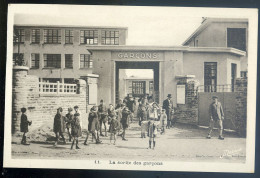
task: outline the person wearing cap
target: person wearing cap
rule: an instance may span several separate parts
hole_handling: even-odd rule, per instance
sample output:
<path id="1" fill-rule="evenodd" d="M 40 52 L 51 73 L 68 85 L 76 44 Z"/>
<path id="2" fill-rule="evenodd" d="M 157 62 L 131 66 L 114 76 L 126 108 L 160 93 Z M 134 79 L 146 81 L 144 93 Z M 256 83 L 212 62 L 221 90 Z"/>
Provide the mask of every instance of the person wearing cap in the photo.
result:
<path id="1" fill-rule="evenodd" d="M 131 116 L 129 116 L 131 113 L 127 107 L 125 107 L 122 112 L 122 117 L 121 122 L 123 130 L 123 133 L 121 134 L 122 138 L 122 140 L 127 141 L 127 139 L 125 137 L 125 132 L 126 130 L 129 126 L 129 117 Z"/>
<path id="2" fill-rule="evenodd" d="M 100 100 L 100 105 L 98 107 L 99 125 L 100 123 L 100 136 L 104 136 L 102 133 L 102 123 L 103 123 L 105 131 L 105 135 L 107 138 L 107 131 L 106 124 L 108 119 L 107 116 L 107 109 L 105 105 L 103 100 Z"/>
<path id="3" fill-rule="evenodd" d="M 159 116 L 159 113 L 160 109 L 157 103 L 155 102 L 153 102 L 151 107 L 149 109 L 149 120 L 153 120 L 157 121 Z"/>
<path id="4" fill-rule="evenodd" d="M 56 140 L 54 144 L 54 146 L 57 146 L 60 135 L 61 136 L 64 144 L 66 144 L 66 142 L 63 134 L 65 131 L 66 125 L 65 121 L 66 119 L 62 114 L 63 110 L 60 106 L 57 110 L 57 112 L 54 118 L 54 121 L 53 130 L 56 136 Z"/>
<path id="5" fill-rule="evenodd" d="M 72 107 L 68 108 L 68 113 L 66 115 L 66 126 L 69 137 L 69 141 L 71 142 L 71 137 L 72 139 L 71 134 L 71 123 L 73 119 L 73 115 L 74 116 L 72 112 L 74 110 L 71 108 Z"/>
<path id="6" fill-rule="evenodd" d="M 32 124 L 32 121 L 29 121 L 26 114 L 26 108 L 21 108 L 22 115 L 21 116 L 20 131 L 24 133 L 23 134 L 21 144 L 25 145 L 29 145 L 31 144 L 27 143 L 26 138 L 26 134 L 29 130 L 28 131 L 28 126 Z"/>
<path id="7" fill-rule="evenodd" d="M 217 124 L 219 128 L 219 137 L 217 137 L 221 140 L 225 140 L 224 139 L 223 135 L 222 137 L 223 127 L 224 114 L 223 109 L 221 104 L 218 100 L 218 97 L 216 96 L 214 96 L 212 97 L 213 101 L 209 108 L 210 121 L 209 132 L 207 138 L 210 139 L 211 137 L 211 133 L 214 127 L 214 124 Z"/>
<path id="8" fill-rule="evenodd" d="M 88 139 L 89 133 L 92 134 L 92 138 L 94 138 L 96 142 L 96 144 L 100 144 L 102 142 L 99 139 L 98 133 L 99 129 L 99 124 L 97 110 L 97 106 L 93 106 L 90 111 L 88 118 L 88 131 L 87 136 L 85 140 L 84 145 L 87 145 L 87 141 Z"/>
<path id="9" fill-rule="evenodd" d="M 80 149 L 78 145 L 78 137 L 81 137 L 82 135 L 80 121 L 80 117 L 79 108 L 78 106 L 74 106 L 74 109 L 75 111 L 73 119 L 71 123 L 71 134 L 73 138 L 72 145 L 71 144 L 71 149 L 73 149 L 74 144 L 76 141 L 76 149 Z"/>
<path id="10" fill-rule="evenodd" d="M 163 110 L 164 108 L 167 116 L 167 124 L 166 128 L 170 129 L 168 128 L 170 128 L 171 120 L 171 115 L 173 111 L 173 103 L 171 99 L 172 98 L 171 94 L 168 94 L 167 97 L 168 98 L 163 101 Z"/>

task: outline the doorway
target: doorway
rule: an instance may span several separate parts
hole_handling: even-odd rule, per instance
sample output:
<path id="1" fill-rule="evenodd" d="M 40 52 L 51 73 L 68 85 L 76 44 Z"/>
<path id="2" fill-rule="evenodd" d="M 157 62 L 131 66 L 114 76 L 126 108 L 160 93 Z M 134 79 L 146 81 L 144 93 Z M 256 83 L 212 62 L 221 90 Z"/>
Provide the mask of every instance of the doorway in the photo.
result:
<path id="1" fill-rule="evenodd" d="M 159 62 L 138 62 L 140 61 L 134 62 L 116 61 L 115 64 L 116 68 L 116 72 L 115 83 L 116 84 L 115 91 L 115 99 L 117 103 L 119 99 L 121 99 L 126 94 L 130 94 L 134 97 L 141 97 L 147 94 L 151 95 L 151 93 L 147 92 L 148 89 L 153 90 L 152 95 L 153 99 L 155 102 L 159 102 Z M 131 80 L 128 81 L 128 85 L 132 86 L 128 88 L 128 93 L 126 92 L 122 94 L 122 85 L 123 85 L 119 78 L 122 78 L 122 69 L 126 69 L 123 71 L 127 71 L 129 69 L 138 69 L 139 73 L 146 73 L 146 71 L 144 70 L 150 69 L 150 71 L 153 71 L 152 81 L 146 81 L 148 82 L 147 86 L 143 81 L 137 79 Z M 136 70 L 131 70 L 134 71 Z"/>

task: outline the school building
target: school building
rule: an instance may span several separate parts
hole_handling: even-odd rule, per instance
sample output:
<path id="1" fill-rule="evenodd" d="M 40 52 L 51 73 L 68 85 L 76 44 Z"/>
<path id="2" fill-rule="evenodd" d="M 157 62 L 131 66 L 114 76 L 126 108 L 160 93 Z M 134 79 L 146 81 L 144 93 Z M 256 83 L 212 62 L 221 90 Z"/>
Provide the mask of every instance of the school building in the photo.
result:
<path id="1" fill-rule="evenodd" d="M 40 82 L 47 82 L 74 83 L 74 80 L 80 78 L 85 80 L 88 86 L 87 95 L 87 104 L 97 104 L 101 98 L 107 103 L 115 103 L 121 97 L 119 87 L 119 71 L 122 69 L 152 69 L 154 72 L 152 89 L 156 101 L 160 103 L 166 98 L 168 94 L 172 94 L 174 103 L 176 106 L 177 92 L 177 82 L 180 77 L 189 76 L 194 76 L 204 88 L 205 91 L 216 90 L 219 85 L 228 85 L 232 87 L 236 78 L 246 74 L 247 68 L 247 57 L 248 21 L 244 19 L 215 19 L 207 18 L 202 21 L 201 25 L 181 46 L 134 46 L 126 45 L 126 41 L 129 33 L 127 27 L 106 27 L 72 26 L 26 25 L 14 25 L 14 36 L 13 57 L 16 58 L 18 53 L 22 53 L 25 65 L 29 67 L 29 74 L 40 77 Z"/>

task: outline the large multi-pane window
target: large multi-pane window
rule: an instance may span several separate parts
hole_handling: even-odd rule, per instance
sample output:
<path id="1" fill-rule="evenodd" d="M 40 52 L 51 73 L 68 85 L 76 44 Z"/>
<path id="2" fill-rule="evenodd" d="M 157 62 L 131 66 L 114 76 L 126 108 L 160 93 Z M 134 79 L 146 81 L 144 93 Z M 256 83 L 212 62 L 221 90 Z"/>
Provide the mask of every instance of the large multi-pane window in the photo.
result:
<path id="1" fill-rule="evenodd" d="M 40 43 L 40 29 L 32 29 L 32 43 L 36 43 L 36 44 Z"/>
<path id="2" fill-rule="evenodd" d="M 61 66 L 61 54 L 44 54 L 44 67 L 60 68 Z"/>
<path id="3" fill-rule="evenodd" d="M 241 50 L 246 51 L 246 28 L 227 28 L 227 47 L 237 48 L 237 49 Z"/>
<path id="4" fill-rule="evenodd" d="M 143 97 L 145 94 L 145 89 L 146 91 L 145 85 L 145 81 L 132 81 L 132 95 L 135 97 Z"/>
<path id="5" fill-rule="evenodd" d="M 14 29 L 14 33 L 13 40 L 14 43 L 24 43 L 25 39 L 25 34 L 24 29 Z"/>
<path id="6" fill-rule="evenodd" d="M 92 61 L 91 55 L 87 54 L 80 54 L 80 68 L 92 68 L 93 66 L 93 59 Z"/>
<path id="7" fill-rule="evenodd" d="M 65 68 L 73 68 L 73 54 L 65 54 Z"/>
<path id="8" fill-rule="evenodd" d="M 19 63 L 18 60 L 20 54 L 20 58 L 22 59 L 21 63 L 24 64 L 24 54 L 23 53 L 17 54 L 19 53 L 13 53 L 13 65 L 15 65 Z"/>
<path id="9" fill-rule="evenodd" d="M 205 62 L 204 65 L 204 88 L 205 92 L 216 92 L 217 82 L 217 62 Z"/>
<path id="10" fill-rule="evenodd" d="M 65 43 L 68 44 L 73 44 L 73 30 L 67 30 L 66 28 L 65 33 Z"/>
<path id="11" fill-rule="evenodd" d="M 83 44 L 94 44 L 94 45 L 98 44 L 98 31 L 96 30 L 81 30 L 80 33 L 80 43 Z"/>
<path id="12" fill-rule="evenodd" d="M 31 68 L 38 69 L 39 67 L 40 56 L 39 53 L 32 53 L 31 56 Z"/>
<path id="13" fill-rule="evenodd" d="M 44 29 L 44 43 L 51 44 L 60 44 L 61 42 L 61 30 L 59 29 Z"/>
<path id="14" fill-rule="evenodd" d="M 103 30 L 102 33 L 102 44 L 105 45 L 118 45 L 119 43 L 119 31 L 107 31 Z"/>

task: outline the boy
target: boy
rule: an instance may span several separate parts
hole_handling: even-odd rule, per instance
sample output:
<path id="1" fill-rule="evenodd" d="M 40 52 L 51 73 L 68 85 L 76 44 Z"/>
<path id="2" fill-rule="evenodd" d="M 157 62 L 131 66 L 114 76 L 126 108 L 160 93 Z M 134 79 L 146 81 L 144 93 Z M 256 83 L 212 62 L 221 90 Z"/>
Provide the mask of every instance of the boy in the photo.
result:
<path id="1" fill-rule="evenodd" d="M 121 134 L 122 136 L 122 140 L 127 141 L 127 139 L 125 137 L 125 132 L 126 130 L 129 126 L 129 117 L 131 116 L 129 116 L 131 113 L 127 107 L 125 107 L 122 112 L 122 117 L 121 122 L 123 130 L 123 133 Z"/>
<path id="2" fill-rule="evenodd" d="M 65 138 L 64 138 L 63 134 L 65 131 L 65 126 L 66 128 L 65 122 L 65 118 L 62 114 L 63 109 L 60 106 L 57 110 L 57 113 L 54 118 L 54 123 L 53 130 L 56 136 L 56 140 L 54 144 L 54 146 L 57 146 L 59 138 L 61 135 L 64 144 L 66 144 Z"/>
<path id="3" fill-rule="evenodd" d="M 148 126 L 149 138 L 149 149 L 151 149 L 151 144 L 153 141 L 153 149 L 155 148 L 156 140 L 155 140 L 157 133 L 157 128 L 160 122 L 158 121 L 152 121 L 152 120 L 148 122 Z"/>
<path id="4" fill-rule="evenodd" d="M 161 126 L 161 134 L 165 133 L 163 134 L 165 134 L 167 122 L 167 116 L 165 110 L 166 109 L 162 109 L 162 112 L 160 118 L 160 120 L 161 124 L 160 122 Z"/>
<path id="5" fill-rule="evenodd" d="M 73 109 L 71 108 L 72 107 L 68 108 L 68 113 L 66 115 L 66 123 L 67 121 L 66 126 L 68 132 L 69 138 L 70 143 L 71 141 L 71 123 L 73 119 L 73 114 L 72 113 Z"/>
<path id="6" fill-rule="evenodd" d="M 21 108 L 22 116 L 21 114 L 21 118 L 20 129 L 22 133 L 23 131 L 23 135 L 22 139 L 21 144 L 26 145 L 30 145 L 30 144 L 26 142 L 26 134 L 28 131 L 28 125 L 31 125 L 32 123 L 32 121 L 28 121 L 28 119 L 26 113 L 26 108 Z"/>
<path id="7" fill-rule="evenodd" d="M 107 118 L 108 120 L 107 115 L 107 109 L 105 105 L 103 100 L 101 98 L 100 102 L 100 106 L 99 104 L 98 109 L 99 122 L 100 126 L 100 136 L 107 136 L 107 130 L 106 128 Z M 105 135 L 102 134 L 102 123 L 103 123 L 105 131 Z"/>
<path id="8" fill-rule="evenodd" d="M 116 136 L 117 138 L 116 134 L 119 129 L 119 123 L 115 116 L 113 117 L 112 118 L 110 122 L 110 124 L 109 131 L 111 135 L 110 136 L 110 143 L 111 145 L 112 137 L 114 137 L 114 146 L 116 142 Z"/>
<path id="9" fill-rule="evenodd" d="M 72 121 L 71 126 L 72 129 L 71 134 L 73 138 L 73 143 L 72 141 L 71 149 L 73 149 L 74 143 L 75 141 L 76 143 L 76 149 L 80 149 L 78 145 L 78 137 L 81 137 L 82 135 L 80 121 L 80 113 L 78 111 L 79 107 L 78 106 L 74 106 L 75 113 Z"/>

